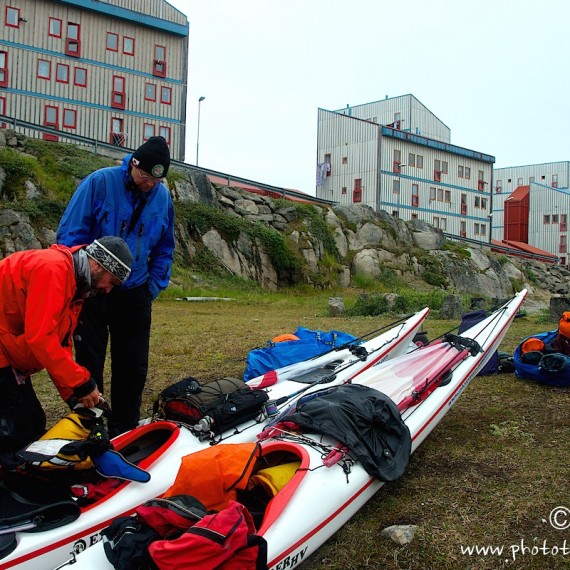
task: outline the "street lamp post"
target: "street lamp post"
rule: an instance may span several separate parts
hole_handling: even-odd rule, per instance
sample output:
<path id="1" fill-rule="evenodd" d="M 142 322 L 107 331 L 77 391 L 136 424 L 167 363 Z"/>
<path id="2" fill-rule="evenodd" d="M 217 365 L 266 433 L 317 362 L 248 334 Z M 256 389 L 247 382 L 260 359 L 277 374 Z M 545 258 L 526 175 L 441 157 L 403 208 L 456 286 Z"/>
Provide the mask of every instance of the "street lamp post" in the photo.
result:
<path id="1" fill-rule="evenodd" d="M 198 166 L 199 148 L 200 125 L 200 117 L 201 103 L 204 99 L 205 101 L 205 96 L 200 96 L 198 100 L 198 106 L 197 127 L 197 133 L 196 154 L 196 166 Z"/>

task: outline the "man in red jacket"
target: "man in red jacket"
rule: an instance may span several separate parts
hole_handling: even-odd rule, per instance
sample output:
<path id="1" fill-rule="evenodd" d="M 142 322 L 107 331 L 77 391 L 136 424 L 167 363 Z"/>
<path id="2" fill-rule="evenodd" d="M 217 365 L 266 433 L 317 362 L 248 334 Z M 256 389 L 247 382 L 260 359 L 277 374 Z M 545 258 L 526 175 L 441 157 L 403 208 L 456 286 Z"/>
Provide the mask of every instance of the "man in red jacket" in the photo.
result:
<path id="1" fill-rule="evenodd" d="M 130 274 L 132 255 L 127 245 L 120 237 L 109 236 L 100 238 L 87 246 L 66 247 L 56 244 L 45 250 L 29 250 L 18 252 L 0 260 L 0 456 L 18 450 L 43 434 L 46 426 L 46 417 L 30 381 L 30 375 L 45 368 L 66 403 L 80 402 L 86 407 L 92 407 L 99 402 L 100 393 L 88 370 L 74 362 L 72 351 L 72 337 L 84 299 L 97 294 L 110 292 L 114 286 L 122 284 Z"/>

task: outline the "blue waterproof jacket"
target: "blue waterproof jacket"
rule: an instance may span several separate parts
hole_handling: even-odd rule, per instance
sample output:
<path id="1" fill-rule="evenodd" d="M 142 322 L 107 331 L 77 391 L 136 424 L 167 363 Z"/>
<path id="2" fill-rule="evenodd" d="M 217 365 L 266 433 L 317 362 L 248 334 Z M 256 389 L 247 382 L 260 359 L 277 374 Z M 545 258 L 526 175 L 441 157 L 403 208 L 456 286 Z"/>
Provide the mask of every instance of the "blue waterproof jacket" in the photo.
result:
<path id="1" fill-rule="evenodd" d="M 130 276 L 120 289 L 134 288 L 146 282 L 153 299 L 168 285 L 171 271 L 174 246 L 174 210 L 169 191 L 163 184 L 159 183 L 148 192 L 142 193 L 133 185 L 129 172 L 129 165 L 132 155 L 126 155 L 121 166 L 100 169 L 86 177 L 79 185 L 72 197 L 62 217 L 57 233 L 57 243 L 69 246 L 91 243 L 95 239 L 109 235 L 121 237 L 126 241 L 133 255 L 133 263 Z M 143 194 L 146 202 L 139 219 L 129 231 L 133 214 Z"/>

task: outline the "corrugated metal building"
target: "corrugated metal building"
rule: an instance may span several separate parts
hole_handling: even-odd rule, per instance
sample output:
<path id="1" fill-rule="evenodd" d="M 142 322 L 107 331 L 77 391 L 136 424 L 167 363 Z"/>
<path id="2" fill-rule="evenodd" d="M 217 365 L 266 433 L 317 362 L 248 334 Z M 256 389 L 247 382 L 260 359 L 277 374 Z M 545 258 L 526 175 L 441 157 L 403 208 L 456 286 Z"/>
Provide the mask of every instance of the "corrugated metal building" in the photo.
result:
<path id="1" fill-rule="evenodd" d="M 318 109 L 317 161 L 317 177 L 316 196 L 343 204 L 362 203 L 406 220 L 421 219 L 450 234 L 487 242 L 491 242 L 491 194 L 494 157 L 489 155 L 449 144 L 450 130 L 410 94 L 335 111 Z"/>
<path id="2" fill-rule="evenodd" d="M 120 146 L 135 148 L 152 135 L 162 135 L 169 141 L 173 158 L 184 161 L 187 84 L 188 22 L 187 17 L 164 0 L 0 0 L 0 27 L 0 113 L 14 118 Z"/>
<path id="3" fill-rule="evenodd" d="M 493 208 L 493 234 L 496 239 L 503 239 L 505 235 L 504 222 L 504 202 L 519 186 L 533 185 L 534 193 L 540 194 L 541 187 L 546 197 L 549 188 L 568 190 L 570 183 L 570 162 L 553 162 L 549 163 L 494 169 L 494 179 L 492 204 Z M 542 214 L 543 204 L 539 202 L 538 206 L 537 215 Z M 548 207 L 548 199 L 544 202 L 544 207 Z M 553 213 L 544 211 L 549 214 Z"/>

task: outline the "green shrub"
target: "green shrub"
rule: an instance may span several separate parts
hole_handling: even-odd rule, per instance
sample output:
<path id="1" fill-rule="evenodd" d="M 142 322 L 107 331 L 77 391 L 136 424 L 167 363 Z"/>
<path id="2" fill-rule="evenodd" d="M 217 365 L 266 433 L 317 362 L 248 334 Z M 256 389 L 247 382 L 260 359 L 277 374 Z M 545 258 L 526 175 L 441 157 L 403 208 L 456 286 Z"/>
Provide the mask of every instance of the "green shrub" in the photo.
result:
<path id="1" fill-rule="evenodd" d="M 346 315 L 351 316 L 378 316 L 388 312 L 388 302 L 384 296 L 385 295 L 361 295 L 356 301 L 354 305 L 345 311 Z"/>
<path id="2" fill-rule="evenodd" d="M 37 166 L 37 161 L 32 158 L 10 148 L 0 148 L 0 166 L 4 169 L 6 176 L 3 187 L 1 191 L 0 198 L 7 200 L 11 200 L 22 199 L 24 195 L 24 179 L 35 179 L 35 174 Z"/>

